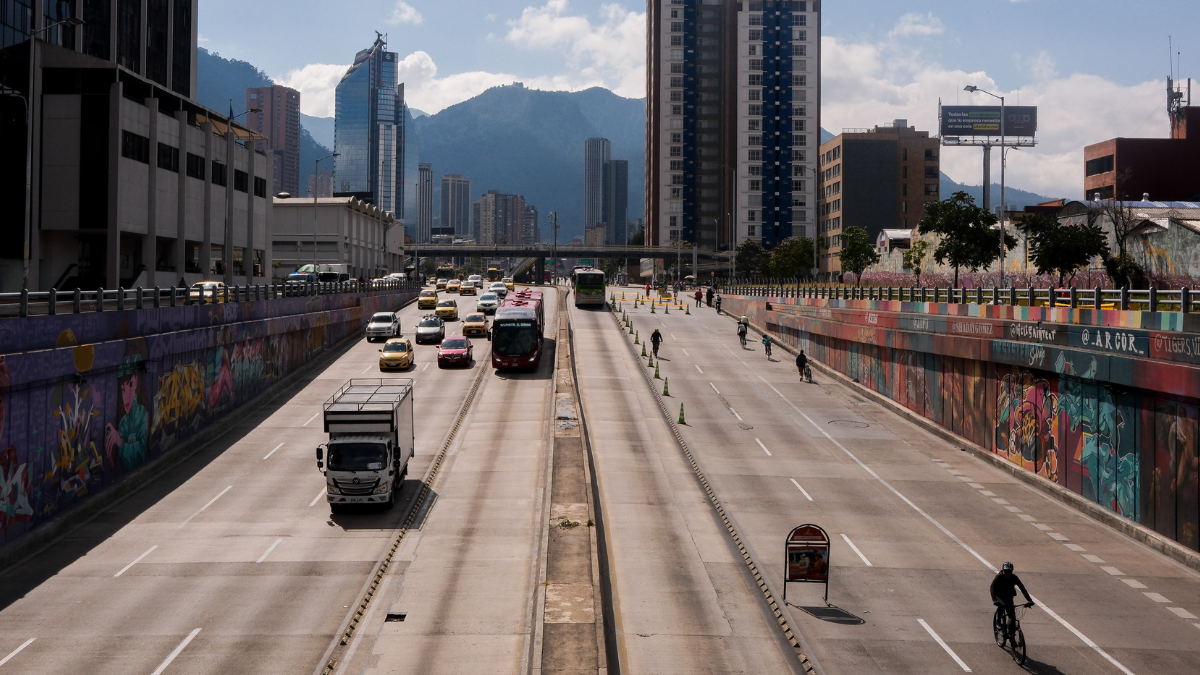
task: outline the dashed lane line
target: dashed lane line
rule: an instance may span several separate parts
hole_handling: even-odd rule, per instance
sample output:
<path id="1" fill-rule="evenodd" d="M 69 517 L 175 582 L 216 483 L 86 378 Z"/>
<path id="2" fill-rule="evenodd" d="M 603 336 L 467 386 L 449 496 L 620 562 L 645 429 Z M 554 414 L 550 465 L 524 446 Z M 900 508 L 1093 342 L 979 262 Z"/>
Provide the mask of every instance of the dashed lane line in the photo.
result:
<path id="1" fill-rule="evenodd" d="M 302 426 L 307 427 L 315 418 L 321 414 L 321 411 L 319 411 L 316 413 L 305 422 Z"/>
<path id="2" fill-rule="evenodd" d="M 282 447 L 285 443 L 280 443 L 273 449 L 263 458 L 264 460 L 269 459 L 269 457 L 273 455 L 278 449 Z"/>
<path id="3" fill-rule="evenodd" d="M 846 534 L 840 534 L 844 540 L 863 562 L 868 567 L 873 567 L 872 564 Z"/>
<path id="4" fill-rule="evenodd" d="M 2 659 L 0 659 L 0 665 L 1 667 L 37 639 L 35 638 L 30 638 L 18 647 L 7 655 Z"/>
<path id="5" fill-rule="evenodd" d="M 702 374 L 704 374 L 704 372 L 699 365 L 695 365 L 696 369 Z"/>
<path id="6" fill-rule="evenodd" d="M 761 441 L 761 440 L 755 437 L 755 440 L 763 451 L 769 456 L 772 456 L 772 454 L 767 448 Z"/>
<path id="7" fill-rule="evenodd" d="M 720 396 L 721 394 L 719 391 L 712 382 L 709 382 L 711 388 Z"/>
<path id="8" fill-rule="evenodd" d="M 686 349 L 682 349 L 681 347 L 681 349 L 685 355 L 690 357 L 690 353 L 688 353 Z"/>
<path id="9" fill-rule="evenodd" d="M 961 667 L 964 672 L 973 672 L 967 665 L 947 644 L 922 618 L 917 620 L 924 628 L 954 661 Z"/>
<path id="10" fill-rule="evenodd" d="M 202 628 L 195 628 L 168 656 L 151 675 L 161 675 L 174 660 L 198 634 Z"/>
<path id="11" fill-rule="evenodd" d="M 790 479 L 791 481 L 804 496 L 810 501 L 814 501 L 813 499 L 795 479 Z"/>
<path id="12" fill-rule="evenodd" d="M 120 577 L 127 571 L 150 554 L 153 551 L 158 548 L 158 544 L 153 546 L 124 567 L 114 575 L 114 578 Z"/>
<path id="13" fill-rule="evenodd" d="M 308 506 L 311 507 L 315 505 L 322 497 L 326 496 L 327 492 L 327 488 L 323 487 L 321 490 L 311 502 Z"/>
<path id="14" fill-rule="evenodd" d="M 271 545 L 262 555 L 257 561 L 256 559 L 256 564 L 264 562 L 267 558 L 283 540 L 283 538 L 277 538 Z"/>
<path id="15" fill-rule="evenodd" d="M 178 526 L 182 527 L 208 508 L 227 492 L 232 489 L 232 485 L 227 487 L 202 507 L 190 516 Z"/>

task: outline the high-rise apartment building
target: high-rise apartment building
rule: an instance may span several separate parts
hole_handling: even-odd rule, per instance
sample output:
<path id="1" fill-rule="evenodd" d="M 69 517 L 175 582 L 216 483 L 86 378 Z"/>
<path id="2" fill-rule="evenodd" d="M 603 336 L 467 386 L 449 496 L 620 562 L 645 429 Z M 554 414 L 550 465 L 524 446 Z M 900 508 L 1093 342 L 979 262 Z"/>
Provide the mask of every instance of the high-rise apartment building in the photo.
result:
<path id="1" fill-rule="evenodd" d="M 432 234 L 439 235 L 447 235 L 460 237 L 473 235 L 472 229 L 471 192 L 471 181 L 458 174 L 444 174 L 441 180 L 440 191 L 440 211 L 439 215 L 440 227 Z"/>
<path id="2" fill-rule="evenodd" d="M 611 160 L 604 163 L 603 178 L 603 197 L 602 220 L 606 226 L 605 243 L 609 245 L 622 245 L 628 242 L 628 160 Z"/>
<path id="3" fill-rule="evenodd" d="M 646 176 L 646 243 L 666 244 L 677 238 L 711 250 L 728 249 L 747 239 L 756 239 L 769 248 L 790 236 L 811 236 L 817 188 L 813 179 L 820 126 L 820 0 L 652 0 L 648 5 L 648 44 Z"/>
<path id="4" fill-rule="evenodd" d="M 520 195 L 503 194 L 496 190 L 488 190 L 475 204 L 474 212 L 476 217 L 476 242 L 480 244 L 507 244 L 524 243 L 522 239 L 526 221 L 528 215 L 524 197 Z"/>
<path id="5" fill-rule="evenodd" d="M 908 126 L 907 120 L 895 120 L 892 124 L 862 131 L 844 132 L 820 146 L 816 181 L 819 193 L 817 204 L 818 236 L 822 245 L 818 253 L 818 269 L 827 279 L 841 272 L 839 257 L 842 246 L 841 237 L 847 228 L 855 226 L 865 229 L 871 242 L 876 240 L 884 229 L 908 230 L 916 228 L 924 214 L 925 204 L 938 200 L 940 180 L 939 139 L 930 137 L 929 133 Z"/>
<path id="6" fill-rule="evenodd" d="M 300 91 L 279 85 L 267 87 L 246 89 L 246 110 L 258 109 L 258 113 L 248 113 L 245 118 L 247 126 L 265 136 L 267 140 L 256 144 L 258 152 L 267 149 L 274 150 L 274 184 L 277 192 L 286 192 L 293 196 L 299 196 L 300 106 Z"/>
<path id="7" fill-rule="evenodd" d="M 603 138 L 590 138 L 585 140 L 584 157 L 584 217 L 583 228 L 586 233 L 598 224 L 604 221 L 604 181 L 605 165 L 610 159 L 611 147 L 610 140 Z"/>
<path id="8" fill-rule="evenodd" d="M 420 163 L 418 170 L 417 208 L 417 232 L 416 241 L 420 243 L 430 243 L 434 222 L 433 217 L 434 213 L 433 178 L 432 165 L 428 163 Z"/>
<path id="9" fill-rule="evenodd" d="M 396 217 L 404 223 L 405 236 L 414 241 L 417 234 L 419 215 L 419 191 L 420 187 L 419 170 L 419 141 L 415 127 L 415 121 L 407 105 L 404 94 L 405 88 L 401 82 L 397 87 L 397 112 L 398 138 L 396 168 L 397 176 L 395 211 Z"/>
<path id="10" fill-rule="evenodd" d="M 535 244 L 541 242 L 540 228 L 538 220 L 538 211 L 536 207 L 531 205 L 526 205 L 524 217 L 522 222 L 521 235 L 520 239 L 513 243 L 525 245 Z"/>
<path id="11" fill-rule="evenodd" d="M 333 196 L 333 177 L 331 172 L 327 169 L 323 169 L 318 173 L 308 175 L 305 197 L 329 198 Z"/>

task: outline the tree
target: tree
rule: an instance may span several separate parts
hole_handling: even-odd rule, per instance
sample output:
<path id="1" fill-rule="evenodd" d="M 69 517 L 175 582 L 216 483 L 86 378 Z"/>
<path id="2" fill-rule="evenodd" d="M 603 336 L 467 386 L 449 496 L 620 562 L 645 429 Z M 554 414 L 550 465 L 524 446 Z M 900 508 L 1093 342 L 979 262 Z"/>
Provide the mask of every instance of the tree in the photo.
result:
<path id="1" fill-rule="evenodd" d="M 918 240 L 913 242 L 910 248 L 904 252 L 902 265 L 903 269 L 912 271 L 919 285 L 920 277 L 923 267 L 924 260 L 930 245 L 928 241 L 924 240 Z"/>
<path id="2" fill-rule="evenodd" d="M 1096 214 L 1089 214 L 1089 219 L 1099 219 L 1106 220 L 1112 228 L 1113 239 L 1117 249 L 1117 255 L 1105 259 L 1106 271 L 1116 286 L 1136 287 L 1145 285 L 1145 275 L 1139 264 L 1128 251 L 1128 243 L 1135 230 L 1139 229 L 1146 218 L 1137 216 L 1136 209 L 1126 199 L 1127 191 L 1126 186 L 1131 176 L 1131 169 L 1127 169 L 1116 176 L 1114 199 L 1106 201 Z"/>
<path id="3" fill-rule="evenodd" d="M 1054 216 L 1047 214 L 1035 214 L 1025 218 L 1018 226 L 1027 235 L 1031 260 L 1040 274 L 1058 273 L 1058 286 L 1064 286 L 1064 278 L 1069 274 L 1072 281 L 1078 269 L 1085 266 L 1094 258 L 1098 256 L 1107 258 L 1109 251 L 1106 234 L 1095 220 L 1079 224 L 1063 224 Z"/>
<path id="4" fill-rule="evenodd" d="M 770 276 L 781 278 L 793 278 L 802 276 L 809 272 L 814 265 L 814 245 L 811 239 L 796 237 L 789 237 L 778 244 L 770 251 L 769 258 L 766 264 Z"/>
<path id="5" fill-rule="evenodd" d="M 644 246 L 645 242 L 645 235 L 644 226 L 636 230 L 628 239 L 628 244 L 631 246 Z"/>
<path id="6" fill-rule="evenodd" d="M 938 264 L 947 264 L 954 268 L 954 286 L 958 285 L 959 272 L 962 267 L 972 272 L 989 265 L 998 258 L 1001 241 L 1001 232 L 993 228 L 998 218 L 986 210 L 975 205 L 973 198 L 960 190 L 947 199 L 926 204 L 926 216 L 921 221 L 918 228 L 919 234 L 935 234 L 941 237 L 934 251 L 934 258 Z M 1016 246 L 1015 238 L 1005 233 L 1003 243 L 1008 250 Z"/>
<path id="7" fill-rule="evenodd" d="M 856 275 L 858 285 L 861 285 L 861 273 L 871 266 L 880 262 L 880 256 L 865 229 L 855 226 L 845 228 L 841 236 L 842 249 L 839 254 L 839 258 L 843 272 L 848 272 Z"/>
<path id="8" fill-rule="evenodd" d="M 769 273 L 766 268 L 771 255 L 763 248 L 757 239 L 747 239 L 736 247 L 735 262 L 736 269 L 740 272 L 745 274 L 762 273 Z"/>

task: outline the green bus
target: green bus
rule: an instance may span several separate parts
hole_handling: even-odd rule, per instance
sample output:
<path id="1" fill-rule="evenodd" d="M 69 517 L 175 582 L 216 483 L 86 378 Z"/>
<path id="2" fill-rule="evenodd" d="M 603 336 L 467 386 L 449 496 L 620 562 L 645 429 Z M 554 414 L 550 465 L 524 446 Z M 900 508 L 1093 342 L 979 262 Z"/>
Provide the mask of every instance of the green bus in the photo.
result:
<path id="1" fill-rule="evenodd" d="M 573 271 L 574 292 L 574 303 L 576 307 L 593 306 L 605 307 L 605 301 L 606 280 L 604 271 L 591 268 L 578 268 Z"/>

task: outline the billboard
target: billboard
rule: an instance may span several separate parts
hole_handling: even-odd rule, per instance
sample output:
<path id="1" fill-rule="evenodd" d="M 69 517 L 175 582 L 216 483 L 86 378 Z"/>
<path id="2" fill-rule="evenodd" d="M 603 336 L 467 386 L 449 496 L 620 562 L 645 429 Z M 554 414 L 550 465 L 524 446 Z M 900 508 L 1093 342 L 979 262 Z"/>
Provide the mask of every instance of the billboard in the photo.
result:
<path id="1" fill-rule="evenodd" d="M 980 136 L 1002 136 L 1000 126 L 1001 106 L 941 106 L 940 132 L 943 137 Z M 1005 122 L 1003 136 L 1034 136 L 1037 128 L 1037 108 L 1033 106 L 1005 106 L 1004 111 Z"/>

